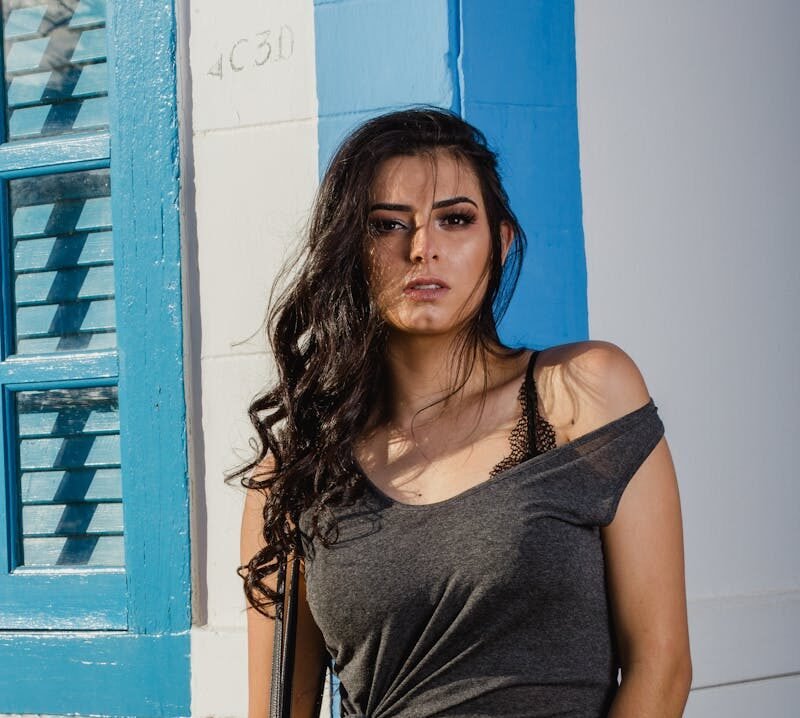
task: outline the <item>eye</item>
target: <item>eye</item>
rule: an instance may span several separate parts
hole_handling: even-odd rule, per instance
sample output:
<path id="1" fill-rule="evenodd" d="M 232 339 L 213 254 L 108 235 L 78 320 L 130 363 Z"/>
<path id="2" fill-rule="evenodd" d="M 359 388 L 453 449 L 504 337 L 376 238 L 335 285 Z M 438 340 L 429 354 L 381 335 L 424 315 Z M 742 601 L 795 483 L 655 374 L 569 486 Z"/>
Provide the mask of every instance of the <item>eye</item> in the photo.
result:
<path id="1" fill-rule="evenodd" d="M 458 212 L 451 212 L 443 216 L 440 221 L 442 225 L 451 226 L 466 226 L 474 223 L 477 219 L 475 215 L 469 212 L 460 211 Z"/>
<path id="2" fill-rule="evenodd" d="M 396 231 L 402 231 L 406 229 L 406 226 L 398 220 L 388 218 L 377 217 L 369 219 L 369 229 L 376 234 L 387 234 Z"/>

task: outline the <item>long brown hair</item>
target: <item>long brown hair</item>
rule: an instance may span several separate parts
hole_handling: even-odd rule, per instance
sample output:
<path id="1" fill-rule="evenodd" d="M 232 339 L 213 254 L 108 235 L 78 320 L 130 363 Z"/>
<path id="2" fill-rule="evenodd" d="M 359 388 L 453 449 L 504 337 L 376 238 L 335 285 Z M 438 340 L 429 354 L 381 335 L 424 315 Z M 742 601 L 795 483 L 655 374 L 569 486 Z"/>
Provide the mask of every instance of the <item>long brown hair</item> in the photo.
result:
<path id="1" fill-rule="evenodd" d="M 495 321 L 504 313 L 519 275 L 526 237 L 511 209 L 498 172 L 497 158 L 481 132 L 453 113 L 434 108 L 418 108 L 384 114 L 361 125 L 346 138 L 330 162 L 317 194 L 301 260 L 284 269 L 282 276 L 292 278 L 268 313 L 268 335 L 278 371 L 277 383 L 251 403 L 248 413 L 259 438 L 258 454 L 246 465 L 232 473 L 247 488 L 265 492 L 263 536 L 267 545 L 239 570 L 248 602 L 263 613 L 283 599 L 264 582 L 298 548 L 294 531 L 302 512 L 310 511 L 311 534 L 327 545 L 336 539 L 336 525 L 329 507 L 356 498 L 363 490 L 365 480 L 354 459 L 354 443 L 386 405 L 381 388 L 387 385 L 384 357 L 386 329 L 368 285 L 368 272 L 365 263 L 370 235 L 368 220 L 371 190 L 381 163 L 389 158 L 444 151 L 468 165 L 478 178 L 492 238 L 486 295 L 462 335 L 460 362 L 472 365 L 479 351 L 493 351 L 500 346 Z M 504 265 L 501 259 L 501 224 L 509 224 L 515 237 Z M 257 468 L 269 454 L 274 464 L 268 474 Z"/>

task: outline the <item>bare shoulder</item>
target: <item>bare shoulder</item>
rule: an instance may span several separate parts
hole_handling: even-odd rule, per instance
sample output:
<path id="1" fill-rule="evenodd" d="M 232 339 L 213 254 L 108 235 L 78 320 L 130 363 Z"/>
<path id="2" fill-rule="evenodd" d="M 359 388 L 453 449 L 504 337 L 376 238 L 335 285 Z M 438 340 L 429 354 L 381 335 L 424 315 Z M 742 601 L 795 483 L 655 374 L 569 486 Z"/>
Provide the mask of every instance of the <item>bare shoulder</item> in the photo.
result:
<path id="1" fill-rule="evenodd" d="M 259 550 L 264 547 L 263 530 L 264 521 L 263 517 L 266 495 L 264 490 L 256 488 L 248 488 L 246 492 L 242 517 L 240 539 L 241 559 L 244 564 Z M 251 472 L 249 478 L 255 481 L 260 481 L 273 472 L 274 468 L 274 458 L 269 454 Z"/>
<path id="2" fill-rule="evenodd" d="M 554 346 L 543 350 L 537 360 L 534 374 L 542 415 L 569 441 L 647 404 L 650 397 L 648 389 L 638 366 L 626 352 L 614 343 L 597 340 L 589 340 Z"/>
<path id="3" fill-rule="evenodd" d="M 254 467 L 249 472 L 243 482 L 247 488 L 245 502 L 246 506 L 252 508 L 257 507 L 263 507 L 265 500 L 265 494 L 264 490 L 257 487 L 258 483 L 271 475 L 275 468 L 275 461 L 273 455 L 269 454 Z"/>

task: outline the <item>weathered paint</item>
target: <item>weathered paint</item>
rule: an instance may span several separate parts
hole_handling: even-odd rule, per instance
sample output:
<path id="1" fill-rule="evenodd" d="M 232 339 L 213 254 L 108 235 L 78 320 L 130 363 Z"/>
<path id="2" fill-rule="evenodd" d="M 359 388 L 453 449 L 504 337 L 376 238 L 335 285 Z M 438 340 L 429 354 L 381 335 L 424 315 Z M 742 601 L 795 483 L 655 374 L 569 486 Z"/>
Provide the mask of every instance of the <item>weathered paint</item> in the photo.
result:
<path id="1" fill-rule="evenodd" d="M 512 204 L 528 236 L 529 247 L 515 296 L 500 326 L 501 337 L 510 345 L 546 346 L 587 338 L 588 328 L 578 149 L 573 0 L 512 1 L 500 4 L 478 0 L 454 0 L 414 5 L 354 0 L 317 0 L 315 13 L 319 110 L 319 163 L 322 171 L 339 141 L 358 122 L 385 111 L 415 104 L 431 104 L 456 110 L 482 130 L 497 151 Z"/>
<path id="2" fill-rule="evenodd" d="M 126 576 L 124 571 L 119 569 L 90 572 L 71 569 L 42 571 L 30 569 L 17 571 L 0 584 L 0 622 L 5 630 L 97 630 L 98 626 L 124 631 L 127 626 Z M 15 675 L 18 668 L 16 663 L 6 665 L 7 655 L 2 655 L 3 674 Z M 0 704 L 3 710 L 9 710 L 5 703 L 14 692 L 3 692 Z M 37 711 L 43 710 L 37 706 L 31 706 Z M 52 600 L 57 595 L 58 601 Z"/>
<path id="3" fill-rule="evenodd" d="M 176 718 L 189 715 L 188 681 L 179 678 L 189 673 L 189 642 L 187 633 L 153 635 L 78 633 L 44 635 L 0 633 L 0 653 L 4 665 L 0 675 L 0 699 L 3 711 L 56 715 L 140 716 L 150 718 Z"/>
<path id="4" fill-rule="evenodd" d="M 38 381 L 72 381 L 88 376 L 99 378 L 112 377 L 118 375 L 118 359 L 116 351 L 104 351 L 95 353 L 71 354 L 68 362 L 61 357 L 51 355 L 46 357 L 33 355 L 10 359 L 0 365 L 0 384 L 15 383 L 21 384 Z"/>
<path id="5" fill-rule="evenodd" d="M 182 321 L 178 198 L 179 176 L 176 94 L 174 9 L 169 0 L 156 3 L 140 0 L 113 3 L 110 21 L 109 65 L 113 68 L 110 86 L 112 132 L 118 127 L 111 149 L 113 210 L 115 223 L 115 263 L 118 273 L 117 307 L 120 374 L 120 415 L 125 509 L 136 519 L 126 521 L 127 568 L 130 578 L 129 628 L 132 632 L 157 633 L 188 630 L 190 624 L 189 599 L 188 487 L 183 382 Z M 128 104 L 135 100 L 137 112 Z"/>
<path id="6" fill-rule="evenodd" d="M 78 380 L 114 381 L 119 368 L 121 446 L 125 519 L 126 569 L 84 574 L 87 580 L 102 577 L 92 591 L 118 615 L 86 609 L 81 627 L 101 630 L 58 633 L 3 633 L 0 642 L 0 712 L 20 713 L 184 716 L 189 714 L 189 642 L 190 610 L 188 490 L 182 357 L 182 323 L 178 197 L 179 175 L 176 98 L 174 9 L 171 0 L 112 2 L 108 18 L 111 140 L 108 133 L 31 142 L 17 148 L 0 147 L 0 172 L 4 177 L 45 172 L 52 167 L 75 169 L 111 160 L 118 352 L 86 353 L 70 359 L 28 357 L 3 363 L 1 384 L 56 381 L 61 385 Z M 43 587 L 52 597 L 62 598 L 61 574 L 49 571 L 50 588 Z M 77 610 L 85 591 L 78 586 L 62 597 Z M 41 681 L 41 665 L 59 665 Z M 42 628 L 46 617 L 27 628 Z"/>
<path id="7" fill-rule="evenodd" d="M 59 137 L 57 141 L 50 139 L 29 142 L 0 145 L 0 177 L 10 178 L 23 173 L 27 176 L 34 174 L 31 170 L 35 168 L 42 168 L 39 173 L 46 171 L 55 166 L 62 168 L 69 165 L 69 169 L 83 169 L 88 167 L 75 166 L 71 163 L 96 162 L 96 158 L 109 156 L 110 139 L 107 130 L 87 135 L 79 134 Z"/>

